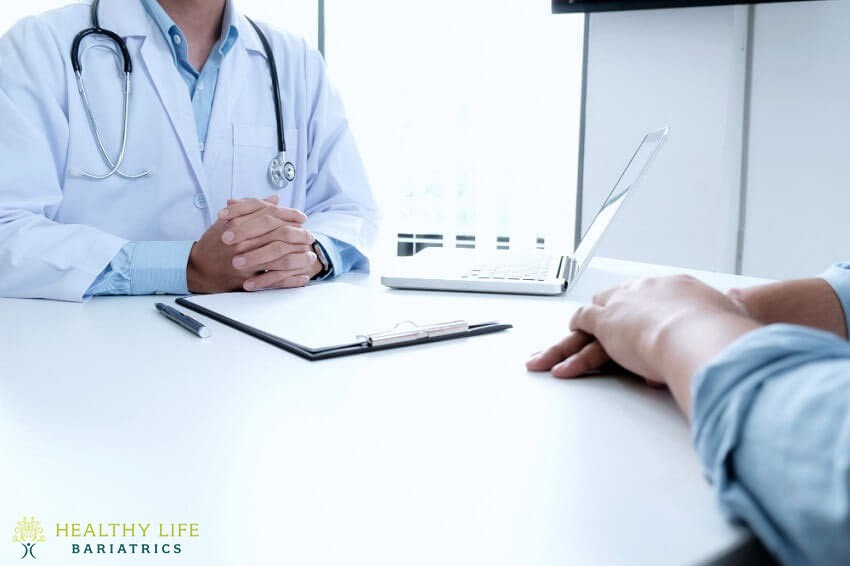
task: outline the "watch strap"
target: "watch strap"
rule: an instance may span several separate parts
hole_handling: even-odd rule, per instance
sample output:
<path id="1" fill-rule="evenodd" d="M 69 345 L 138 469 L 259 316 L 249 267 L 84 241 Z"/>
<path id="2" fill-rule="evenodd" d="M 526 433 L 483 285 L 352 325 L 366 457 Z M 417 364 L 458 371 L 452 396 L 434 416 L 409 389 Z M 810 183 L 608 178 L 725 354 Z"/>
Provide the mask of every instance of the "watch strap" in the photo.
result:
<path id="1" fill-rule="evenodd" d="M 322 270 L 311 279 L 313 280 L 323 280 L 330 276 L 333 271 L 333 267 L 324 248 L 318 240 L 313 243 L 312 247 L 322 268 Z"/>

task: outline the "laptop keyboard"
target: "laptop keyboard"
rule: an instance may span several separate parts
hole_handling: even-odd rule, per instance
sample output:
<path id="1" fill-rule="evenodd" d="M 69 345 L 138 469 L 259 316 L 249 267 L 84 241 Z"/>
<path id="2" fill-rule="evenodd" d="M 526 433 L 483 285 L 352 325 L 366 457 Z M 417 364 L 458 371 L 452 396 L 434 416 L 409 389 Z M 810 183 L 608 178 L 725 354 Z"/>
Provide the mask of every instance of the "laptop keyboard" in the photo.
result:
<path id="1" fill-rule="evenodd" d="M 544 281 L 556 275 L 555 271 L 558 266 L 551 255 L 533 259 L 535 261 L 495 262 L 479 264 L 460 277 L 464 279 L 494 280 L 529 281 Z"/>

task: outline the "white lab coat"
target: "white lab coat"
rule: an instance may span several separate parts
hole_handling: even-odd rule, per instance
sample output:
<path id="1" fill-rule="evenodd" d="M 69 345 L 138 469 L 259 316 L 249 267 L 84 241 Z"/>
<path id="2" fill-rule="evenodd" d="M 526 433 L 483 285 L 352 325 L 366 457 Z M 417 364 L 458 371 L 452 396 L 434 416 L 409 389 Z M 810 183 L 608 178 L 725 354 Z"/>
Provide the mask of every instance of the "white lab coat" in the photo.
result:
<path id="1" fill-rule="evenodd" d="M 297 181 L 278 191 L 268 178 L 268 164 L 277 152 L 275 120 L 268 63 L 261 42 L 244 17 L 238 17 L 239 39 L 222 62 L 203 160 L 188 90 L 175 65 L 164 37 L 138 0 L 103 0 L 100 9 L 100 23 L 125 39 L 134 64 L 126 158 L 121 170 L 131 174 L 152 168 L 153 176 L 133 181 L 115 176 L 100 182 L 73 175 L 78 170 L 101 173 L 108 170 L 96 147 L 75 82 L 69 56 L 73 36 L 91 25 L 89 5 L 75 4 L 17 23 L 0 42 L 0 296 L 78 300 L 127 241 L 197 240 L 230 198 L 265 197 L 279 193 L 281 206 L 303 210 L 309 217 L 306 229 L 349 243 L 364 253 L 375 237 L 378 213 L 340 99 L 327 80 L 321 56 L 297 37 L 262 26 L 273 47 L 280 79 L 288 157 L 297 167 Z M 83 71 L 98 127 L 113 160 L 121 141 L 122 83 L 113 54 L 95 47 L 83 56 Z M 105 40 L 88 37 L 82 48 L 94 42 Z"/>

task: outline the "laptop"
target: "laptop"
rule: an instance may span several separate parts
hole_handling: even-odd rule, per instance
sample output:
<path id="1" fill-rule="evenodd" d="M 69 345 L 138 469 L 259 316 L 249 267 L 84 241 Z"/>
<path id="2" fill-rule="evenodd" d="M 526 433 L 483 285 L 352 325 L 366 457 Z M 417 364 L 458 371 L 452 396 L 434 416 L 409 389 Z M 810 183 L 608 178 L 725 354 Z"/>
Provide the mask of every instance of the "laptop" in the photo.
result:
<path id="1" fill-rule="evenodd" d="M 669 127 L 645 135 L 573 254 L 557 255 L 543 251 L 523 254 L 507 251 L 483 253 L 475 250 L 430 247 L 411 257 L 399 259 L 391 272 L 382 276 L 381 281 L 387 287 L 403 289 L 542 295 L 557 295 L 565 292 L 569 285 L 575 284 L 591 260 L 608 228 L 631 196 L 668 137 Z"/>

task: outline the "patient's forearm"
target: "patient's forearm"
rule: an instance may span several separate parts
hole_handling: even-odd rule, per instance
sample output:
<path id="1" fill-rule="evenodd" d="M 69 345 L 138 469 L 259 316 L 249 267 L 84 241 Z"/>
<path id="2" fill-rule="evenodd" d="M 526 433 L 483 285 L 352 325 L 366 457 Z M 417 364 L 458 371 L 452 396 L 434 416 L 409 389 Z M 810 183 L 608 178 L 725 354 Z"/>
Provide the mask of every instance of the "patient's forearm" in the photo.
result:
<path id="1" fill-rule="evenodd" d="M 795 324 L 820 329 L 830 332 L 847 339 L 847 328 L 843 308 L 833 288 L 823 279 L 815 278 L 774 283 L 737 290 L 751 317 L 764 324 L 783 323 Z"/>
<path id="2" fill-rule="evenodd" d="M 682 411 L 690 418 L 691 394 L 691 382 L 698 370 L 708 363 L 725 348 L 741 336 L 761 326 L 758 322 L 748 318 L 728 313 L 713 313 L 696 316 L 684 316 L 670 322 L 659 334 L 651 354 L 661 362 L 662 376 Z"/>

